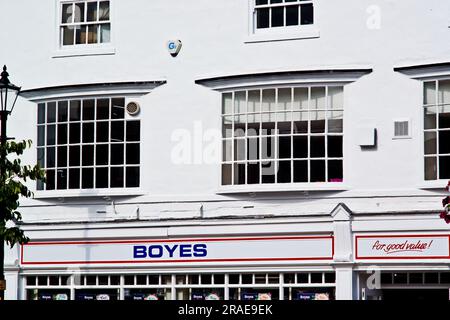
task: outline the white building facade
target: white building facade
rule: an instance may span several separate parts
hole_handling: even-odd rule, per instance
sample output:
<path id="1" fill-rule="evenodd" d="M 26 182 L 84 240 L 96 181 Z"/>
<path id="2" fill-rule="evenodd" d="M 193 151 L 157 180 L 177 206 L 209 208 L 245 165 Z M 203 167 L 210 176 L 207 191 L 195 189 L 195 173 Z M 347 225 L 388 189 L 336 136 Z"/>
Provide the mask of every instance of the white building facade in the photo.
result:
<path id="1" fill-rule="evenodd" d="M 450 226 L 438 217 L 450 172 L 450 41 L 450 4 L 444 1 L 351 0 L 342 2 L 318 0 L 200 0 L 189 4 L 180 0 L 129 1 L 109 0 L 45 0 L 36 2 L 0 1 L 1 18 L 10 31 L 0 33 L 0 63 L 7 64 L 11 81 L 23 89 L 8 125 L 8 135 L 20 139 L 33 139 L 33 147 L 22 157 L 26 163 L 40 163 L 47 173 L 47 183 L 30 183 L 36 197 L 21 201 L 22 226 L 31 242 L 6 251 L 7 299 L 168 299 L 291 300 L 314 299 L 395 299 L 399 297 L 449 299 L 450 277 Z"/>

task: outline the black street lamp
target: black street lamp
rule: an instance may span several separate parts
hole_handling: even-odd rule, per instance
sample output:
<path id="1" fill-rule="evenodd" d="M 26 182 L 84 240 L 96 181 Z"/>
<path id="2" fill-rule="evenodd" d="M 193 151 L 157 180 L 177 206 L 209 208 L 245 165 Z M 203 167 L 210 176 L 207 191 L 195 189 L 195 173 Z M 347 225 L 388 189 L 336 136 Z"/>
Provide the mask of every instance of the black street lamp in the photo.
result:
<path id="1" fill-rule="evenodd" d="M 7 140 L 6 127 L 8 115 L 10 115 L 13 110 L 21 89 L 21 88 L 14 85 L 8 79 L 9 74 L 5 65 L 1 74 L 0 83 L 0 111 L 1 131 L 0 142 L 1 140 L 0 171 L 0 183 L 4 184 L 6 179 L 5 174 L 5 168 L 4 168 L 6 157 L 5 147 Z M 0 300 L 4 300 L 4 293 L 6 289 L 6 284 L 4 272 L 4 245 L 5 241 L 3 233 L 0 236 Z M 3 224 L 5 220 L 5 209 L 0 207 L 0 224 Z"/>

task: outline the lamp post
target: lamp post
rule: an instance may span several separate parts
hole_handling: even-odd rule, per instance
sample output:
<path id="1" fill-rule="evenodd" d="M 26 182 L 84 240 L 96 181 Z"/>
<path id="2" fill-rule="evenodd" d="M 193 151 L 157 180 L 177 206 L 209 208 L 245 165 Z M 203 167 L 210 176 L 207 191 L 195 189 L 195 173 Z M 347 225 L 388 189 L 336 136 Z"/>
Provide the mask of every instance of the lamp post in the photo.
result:
<path id="1" fill-rule="evenodd" d="M 0 140 L 1 144 L 0 165 L 0 183 L 3 185 L 6 179 L 5 174 L 5 162 L 7 154 L 5 148 L 8 138 L 7 139 L 6 129 L 7 119 L 13 110 L 21 88 L 14 85 L 8 79 L 9 74 L 5 65 L 1 74 L 0 83 L 0 113 L 1 135 Z M 6 284 L 4 270 L 4 245 L 5 241 L 3 233 L 0 236 L 0 300 L 4 300 L 4 295 L 6 288 Z M 5 208 L 0 208 L 0 224 L 5 223 Z"/>

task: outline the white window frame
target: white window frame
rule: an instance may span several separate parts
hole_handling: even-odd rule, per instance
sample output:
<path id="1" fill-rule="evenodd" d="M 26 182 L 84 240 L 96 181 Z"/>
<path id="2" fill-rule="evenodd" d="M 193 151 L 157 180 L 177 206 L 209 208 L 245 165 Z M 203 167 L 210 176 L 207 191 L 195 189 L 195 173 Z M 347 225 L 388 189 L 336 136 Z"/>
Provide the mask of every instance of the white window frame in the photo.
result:
<path id="1" fill-rule="evenodd" d="M 110 14 L 109 18 L 110 30 L 110 42 L 106 43 L 86 44 L 64 45 L 62 43 L 61 27 L 62 9 L 63 4 L 81 2 L 99 2 L 102 0 L 56 0 L 55 11 L 54 17 L 55 17 L 54 35 L 55 47 L 52 57 L 55 58 L 75 56 L 104 55 L 108 55 L 115 54 L 114 40 L 115 34 L 115 4 L 114 0 L 109 0 L 110 6 Z M 85 15 L 87 14 L 87 10 L 85 8 Z"/>
<path id="2" fill-rule="evenodd" d="M 314 6 L 314 23 L 310 25 L 300 25 L 276 27 L 272 27 L 261 29 L 256 29 L 256 15 L 255 0 L 248 0 L 248 33 L 244 41 L 246 43 L 289 40 L 293 40 L 315 38 L 320 38 L 320 32 L 318 28 L 319 23 L 318 19 L 319 15 L 316 14 L 318 5 L 315 0 L 301 1 L 305 4 L 312 3 Z M 285 5 L 282 2 L 280 6 Z"/>

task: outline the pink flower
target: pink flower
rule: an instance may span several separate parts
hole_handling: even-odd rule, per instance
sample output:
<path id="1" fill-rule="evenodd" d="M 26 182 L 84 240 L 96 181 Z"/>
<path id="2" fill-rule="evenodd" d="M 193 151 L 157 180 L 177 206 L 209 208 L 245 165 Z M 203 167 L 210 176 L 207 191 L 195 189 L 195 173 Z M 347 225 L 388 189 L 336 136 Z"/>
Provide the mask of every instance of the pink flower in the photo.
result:
<path id="1" fill-rule="evenodd" d="M 442 204 L 444 208 L 447 204 L 449 204 L 450 202 L 450 196 L 445 197 L 442 201 Z"/>
<path id="2" fill-rule="evenodd" d="M 446 191 L 450 191 L 450 180 L 449 180 L 447 185 L 445 189 Z"/>
<path id="3" fill-rule="evenodd" d="M 450 224 L 450 216 L 445 216 L 445 218 L 444 219 L 447 224 Z"/>
<path id="4" fill-rule="evenodd" d="M 439 216 L 441 219 L 445 219 L 447 215 L 445 211 L 442 211 Z"/>

